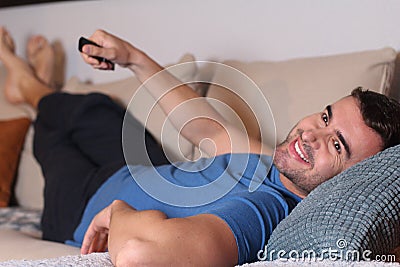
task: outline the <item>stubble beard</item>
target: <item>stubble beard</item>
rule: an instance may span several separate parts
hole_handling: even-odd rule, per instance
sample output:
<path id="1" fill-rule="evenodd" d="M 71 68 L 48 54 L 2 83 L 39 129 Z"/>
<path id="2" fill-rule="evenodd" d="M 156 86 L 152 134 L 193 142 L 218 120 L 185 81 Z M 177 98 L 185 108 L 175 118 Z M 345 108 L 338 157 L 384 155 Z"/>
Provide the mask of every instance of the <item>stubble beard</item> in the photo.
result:
<path id="1" fill-rule="evenodd" d="M 326 179 L 317 173 L 311 175 L 307 174 L 307 170 L 290 167 L 290 162 L 291 158 L 288 151 L 288 145 L 293 138 L 293 134 L 292 136 L 289 135 L 283 142 L 276 147 L 274 158 L 273 160 L 274 164 L 281 174 L 282 174 L 287 178 L 297 187 L 302 191 L 307 194 L 309 193 Z"/>

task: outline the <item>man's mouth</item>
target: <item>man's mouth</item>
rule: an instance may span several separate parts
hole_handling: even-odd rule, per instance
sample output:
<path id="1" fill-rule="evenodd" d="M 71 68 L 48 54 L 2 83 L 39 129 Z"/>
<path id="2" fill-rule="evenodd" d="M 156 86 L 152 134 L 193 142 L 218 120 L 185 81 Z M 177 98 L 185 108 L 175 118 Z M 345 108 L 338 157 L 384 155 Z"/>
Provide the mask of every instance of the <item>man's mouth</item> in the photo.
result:
<path id="1" fill-rule="evenodd" d="M 300 140 L 296 140 L 294 144 L 294 147 L 297 154 L 304 162 L 309 163 L 310 163 L 309 159 L 306 156 L 302 151 L 300 148 L 299 141 Z"/>

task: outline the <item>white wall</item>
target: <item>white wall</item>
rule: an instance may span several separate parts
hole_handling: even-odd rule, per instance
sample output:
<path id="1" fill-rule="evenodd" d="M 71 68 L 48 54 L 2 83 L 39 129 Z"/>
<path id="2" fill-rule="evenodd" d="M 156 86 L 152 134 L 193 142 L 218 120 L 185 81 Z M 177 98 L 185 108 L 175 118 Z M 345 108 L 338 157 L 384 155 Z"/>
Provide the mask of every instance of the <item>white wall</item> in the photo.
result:
<path id="1" fill-rule="evenodd" d="M 103 28 L 130 41 L 147 52 L 162 64 L 174 62 L 185 52 L 192 52 L 198 60 L 223 59 L 258 60 L 279 60 L 288 58 L 330 54 L 378 48 L 389 46 L 400 49 L 400 1 L 396 0 L 292 0 L 204 0 L 200 1 L 190 0 L 105 0 L 103 1 L 78 1 L 0 9 L 0 24 L 5 26 L 13 33 L 18 45 L 17 53 L 23 54 L 26 39 L 29 34 L 43 33 L 52 40 L 60 39 L 64 45 L 68 60 L 67 76 L 75 75 L 83 79 L 91 79 L 97 82 L 112 80 L 129 75 L 127 71 L 121 71 L 108 73 L 92 70 L 82 62 L 77 51 L 77 41 L 80 35 L 89 36 L 96 28 Z"/>

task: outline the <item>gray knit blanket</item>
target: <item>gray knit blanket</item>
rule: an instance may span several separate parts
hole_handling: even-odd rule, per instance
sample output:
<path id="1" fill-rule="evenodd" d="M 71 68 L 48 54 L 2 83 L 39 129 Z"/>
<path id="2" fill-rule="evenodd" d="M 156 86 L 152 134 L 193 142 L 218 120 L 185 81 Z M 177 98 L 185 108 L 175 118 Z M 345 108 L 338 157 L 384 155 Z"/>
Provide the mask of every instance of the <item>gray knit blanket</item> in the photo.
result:
<path id="1" fill-rule="evenodd" d="M 41 237 L 42 233 L 40 228 L 40 224 L 41 212 L 40 210 L 24 208 L 20 207 L 5 207 L 0 209 L 0 229 L 10 229 L 22 232 L 31 235 L 29 236 Z"/>

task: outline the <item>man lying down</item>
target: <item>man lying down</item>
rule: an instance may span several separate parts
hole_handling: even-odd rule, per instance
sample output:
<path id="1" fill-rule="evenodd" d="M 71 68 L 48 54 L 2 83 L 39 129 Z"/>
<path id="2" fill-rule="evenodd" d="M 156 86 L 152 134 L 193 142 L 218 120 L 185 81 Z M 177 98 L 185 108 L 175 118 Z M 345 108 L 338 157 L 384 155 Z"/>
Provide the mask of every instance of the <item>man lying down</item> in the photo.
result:
<path id="1" fill-rule="evenodd" d="M 159 82 L 149 84 L 145 87 L 152 94 L 181 135 L 197 146 L 206 138 L 213 142 L 201 148 L 213 158 L 202 158 L 194 162 L 170 163 L 157 143 L 142 125 L 106 96 L 101 94 L 73 95 L 53 91 L 48 65 L 52 56 L 51 47 L 43 37 L 29 41 L 31 49 L 37 49 L 39 55 L 35 62 L 26 62 L 14 53 L 14 43 L 6 29 L 1 28 L 0 57 L 8 71 L 5 93 L 10 103 L 27 103 L 37 110 L 35 125 L 34 152 L 45 176 L 45 202 L 42 220 L 43 239 L 80 245 L 83 254 L 108 250 L 113 263 L 118 266 L 133 265 L 182 265 L 231 266 L 257 260 L 257 252 L 265 246 L 272 231 L 308 193 L 320 184 L 360 161 L 399 143 L 400 137 L 400 104 L 380 94 L 358 88 L 349 95 L 329 105 L 322 111 L 304 118 L 295 125 L 284 142 L 277 147 L 273 159 L 271 152 L 264 151 L 260 142 L 249 137 L 229 124 L 205 101 L 175 113 L 171 112 L 183 103 L 199 97 L 190 87 L 181 84 L 166 72 L 159 76 Z M 113 64 L 130 69 L 142 83 L 164 68 L 131 44 L 99 29 L 89 38 L 101 47 L 88 44 L 82 47 L 83 60 L 96 69 L 111 69 Z M 151 182 L 159 176 L 176 186 L 195 188 L 211 184 L 210 194 L 217 188 L 229 189 L 227 194 L 212 202 L 199 206 L 171 205 L 146 193 L 140 186 L 141 182 Z M 122 125 L 131 136 L 145 136 L 146 146 L 141 138 L 131 145 L 136 156 L 126 165 L 122 143 Z M 161 190 L 185 204 L 200 197 L 194 190 L 192 194 L 182 195 Z M 249 193 L 249 183 L 255 178 L 263 181 L 256 191 Z M 101 57 L 108 60 L 99 60 L 93 57 Z"/>

